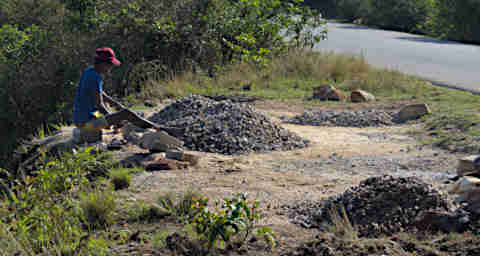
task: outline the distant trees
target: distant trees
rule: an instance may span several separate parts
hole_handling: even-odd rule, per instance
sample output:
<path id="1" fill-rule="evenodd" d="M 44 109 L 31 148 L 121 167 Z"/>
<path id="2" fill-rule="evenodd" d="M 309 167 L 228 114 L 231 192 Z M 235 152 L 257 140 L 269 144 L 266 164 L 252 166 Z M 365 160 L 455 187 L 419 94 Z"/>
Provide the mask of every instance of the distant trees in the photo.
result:
<path id="1" fill-rule="evenodd" d="M 480 0 L 373 0 L 328 0 L 320 1 L 306 0 L 305 3 L 319 9 L 326 17 L 342 19 L 352 22 L 356 20 L 361 21 L 362 24 L 378 26 L 382 28 L 426 34 L 440 38 L 467 42 L 480 43 L 480 34 L 476 31 L 480 31 Z"/>

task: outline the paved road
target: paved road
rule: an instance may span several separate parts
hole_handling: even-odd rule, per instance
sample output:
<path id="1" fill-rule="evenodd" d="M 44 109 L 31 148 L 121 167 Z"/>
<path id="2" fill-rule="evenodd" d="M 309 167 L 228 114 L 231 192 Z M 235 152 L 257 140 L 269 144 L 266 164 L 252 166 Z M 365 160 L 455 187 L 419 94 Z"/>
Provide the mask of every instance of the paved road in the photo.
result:
<path id="1" fill-rule="evenodd" d="M 421 36 L 404 33 L 380 30 L 350 24 L 328 23 L 328 40 L 318 43 L 317 49 L 342 53 L 363 54 L 368 62 L 375 66 L 389 68 L 397 70 L 431 80 L 436 84 L 480 92 L 480 46 L 469 45 L 448 41 L 442 41 Z"/>

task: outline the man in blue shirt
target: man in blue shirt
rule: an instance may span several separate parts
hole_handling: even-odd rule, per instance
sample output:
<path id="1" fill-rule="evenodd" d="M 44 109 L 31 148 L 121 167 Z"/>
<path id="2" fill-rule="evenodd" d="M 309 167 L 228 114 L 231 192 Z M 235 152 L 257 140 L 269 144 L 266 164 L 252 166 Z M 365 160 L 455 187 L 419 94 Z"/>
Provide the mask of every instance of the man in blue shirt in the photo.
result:
<path id="1" fill-rule="evenodd" d="M 103 80 L 101 75 L 111 72 L 112 66 L 120 66 L 120 61 L 115 56 L 114 51 L 110 48 L 100 48 L 96 50 L 96 55 L 94 59 L 94 66 L 86 68 L 82 75 L 76 92 L 73 119 L 74 124 L 80 129 L 82 141 L 90 143 L 101 140 L 102 131 L 101 130 L 111 126 L 119 127 L 125 121 L 129 121 L 142 128 L 153 128 L 159 130 L 161 129 L 154 124 L 140 118 L 134 113 L 112 100 L 103 90 Z M 117 112 L 112 113 L 108 111 L 104 104 L 104 100 L 108 103 L 121 110 Z"/>

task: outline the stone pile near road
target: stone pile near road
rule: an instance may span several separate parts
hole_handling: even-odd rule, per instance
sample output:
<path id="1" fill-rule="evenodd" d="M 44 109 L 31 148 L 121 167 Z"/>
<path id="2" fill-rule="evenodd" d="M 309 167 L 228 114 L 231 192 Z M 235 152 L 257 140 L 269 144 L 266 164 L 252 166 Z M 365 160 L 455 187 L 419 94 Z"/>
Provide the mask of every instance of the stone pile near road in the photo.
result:
<path id="1" fill-rule="evenodd" d="M 428 184 L 415 177 L 401 178 L 395 178 L 391 176 L 382 176 L 369 178 L 361 182 L 358 186 L 350 188 L 341 195 L 328 198 L 324 201 L 315 203 L 310 202 L 305 205 L 291 207 L 286 211 L 291 220 L 297 224 L 307 225 L 327 230 L 332 221 L 331 212 L 342 208 L 344 208 L 349 220 L 357 230 L 359 237 L 377 237 L 383 235 L 389 235 L 415 227 L 416 223 L 416 218 L 427 212 L 434 211 L 448 211 L 448 204 L 446 198 Z"/>
<path id="2" fill-rule="evenodd" d="M 253 107 L 246 104 L 238 103 L 234 103 L 230 100 L 220 101 L 215 101 L 199 95 L 190 95 L 171 104 L 149 118 L 149 120 L 165 126 L 181 128 L 184 134 L 176 137 L 184 142 L 184 147 L 196 151 L 218 153 L 229 155 L 246 153 L 251 152 L 263 152 L 277 150 L 289 150 L 301 148 L 308 146 L 308 142 L 297 135 L 283 128 L 267 117 L 257 112 Z"/>
<path id="3" fill-rule="evenodd" d="M 284 118 L 284 121 L 288 123 L 301 125 L 326 126 L 359 127 L 357 128 L 368 127 L 375 127 L 389 125 L 393 125 L 393 118 L 391 114 L 385 111 L 372 109 L 373 110 L 349 111 L 340 111 L 326 110 L 306 112 L 301 115 L 290 118 Z"/>

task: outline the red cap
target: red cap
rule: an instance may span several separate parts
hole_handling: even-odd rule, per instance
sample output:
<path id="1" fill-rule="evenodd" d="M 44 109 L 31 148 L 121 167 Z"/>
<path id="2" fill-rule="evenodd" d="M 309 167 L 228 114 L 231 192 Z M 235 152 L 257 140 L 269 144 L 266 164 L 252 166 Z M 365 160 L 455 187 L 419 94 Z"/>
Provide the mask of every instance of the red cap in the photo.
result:
<path id="1" fill-rule="evenodd" d="M 104 47 L 106 48 L 100 48 L 96 49 L 96 54 L 95 59 L 98 60 L 104 61 L 112 64 L 115 66 L 120 66 L 120 64 L 121 64 L 119 60 L 115 58 L 115 54 L 113 50 L 110 48 Z"/>

